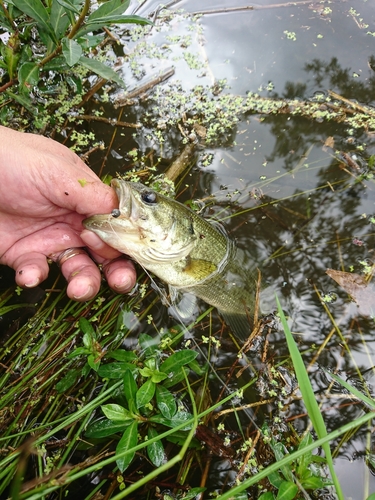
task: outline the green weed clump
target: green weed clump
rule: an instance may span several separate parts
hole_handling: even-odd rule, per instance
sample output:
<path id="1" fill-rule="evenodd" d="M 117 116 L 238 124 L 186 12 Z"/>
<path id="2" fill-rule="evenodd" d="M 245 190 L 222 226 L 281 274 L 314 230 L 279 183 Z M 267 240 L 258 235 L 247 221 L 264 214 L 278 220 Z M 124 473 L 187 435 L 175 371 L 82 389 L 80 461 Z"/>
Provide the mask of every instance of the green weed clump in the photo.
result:
<path id="1" fill-rule="evenodd" d="M 5 33 L 0 41 L 0 123 L 26 128 L 31 116 L 35 127 L 39 129 L 56 126 L 61 129 L 68 115 L 80 108 L 85 101 L 84 96 L 91 89 L 87 85 L 90 75 L 96 75 L 99 79 L 96 84 L 98 89 L 108 80 L 124 87 L 125 83 L 112 67 L 115 57 L 113 51 L 108 49 L 113 41 L 108 35 L 108 28 L 115 24 L 151 24 L 148 20 L 135 15 L 123 15 L 131 0 L 109 0 L 93 10 L 93 2 L 89 0 L 50 0 L 46 2 L 39 0 L 12 0 L 12 2 L 0 2 L 0 26 Z M 20 117 L 20 107 L 28 111 L 29 116 Z M 70 115 L 71 120 L 77 119 Z"/>

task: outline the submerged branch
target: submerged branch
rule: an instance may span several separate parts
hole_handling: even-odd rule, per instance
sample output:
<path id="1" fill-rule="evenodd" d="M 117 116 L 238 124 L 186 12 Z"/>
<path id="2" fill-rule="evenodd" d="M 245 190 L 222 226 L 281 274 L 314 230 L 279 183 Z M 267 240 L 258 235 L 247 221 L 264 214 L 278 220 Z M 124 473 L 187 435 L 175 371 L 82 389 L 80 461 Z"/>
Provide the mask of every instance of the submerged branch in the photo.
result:
<path id="1" fill-rule="evenodd" d="M 153 76 L 144 83 L 134 89 L 133 90 L 117 96 L 114 101 L 114 107 L 116 108 L 128 105 L 133 104 L 132 99 L 138 97 L 152 89 L 157 85 L 161 83 L 169 78 L 174 75 L 175 71 L 174 67 L 170 67 L 165 70 L 157 75 L 158 76 Z"/>
<path id="2" fill-rule="evenodd" d="M 301 5 L 312 4 L 311 0 L 305 0 L 297 2 L 299 3 L 294 2 L 287 2 L 275 4 L 267 5 L 250 5 L 234 7 L 220 8 L 213 9 L 207 10 L 196 11 L 191 14 L 193 15 L 206 15 L 222 13 L 224 14 L 227 13 L 252 10 L 262 10 L 274 8 L 291 7 L 295 7 Z"/>
<path id="3" fill-rule="evenodd" d="M 113 126 L 120 127 L 136 128 L 140 128 L 142 125 L 138 123 L 133 123 L 125 122 L 113 119 L 110 119 L 102 116 L 88 115 L 83 114 L 81 115 L 76 115 L 75 118 L 77 120 L 96 121 L 105 123 Z"/>
<path id="4" fill-rule="evenodd" d="M 188 143 L 185 147 L 180 155 L 176 159 L 169 167 L 165 172 L 165 176 L 171 181 L 175 182 L 178 177 L 192 167 L 196 161 L 196 145 L 193 143 Z"/>
<path id="5" fill-rule="evenodd" d="M 250 112 L 269 115 L 276 114 L 289 114 L 293 116 L 300 116 L 314 119 L 318 121 L 333 121 L 345 124 L 354 128 L 364 128 L 368 131 L 375 131 L 375 110 L 369 106 L 357 104 L 330 91 L 329 94 L 338 101 L 331 102 L 328 98 L 318 101 L 303 101 L 296 99 L 277 99 L 260 97 L 256 94 L 249 94 L 245 104 L 245 108 L 244 112 Z"/>

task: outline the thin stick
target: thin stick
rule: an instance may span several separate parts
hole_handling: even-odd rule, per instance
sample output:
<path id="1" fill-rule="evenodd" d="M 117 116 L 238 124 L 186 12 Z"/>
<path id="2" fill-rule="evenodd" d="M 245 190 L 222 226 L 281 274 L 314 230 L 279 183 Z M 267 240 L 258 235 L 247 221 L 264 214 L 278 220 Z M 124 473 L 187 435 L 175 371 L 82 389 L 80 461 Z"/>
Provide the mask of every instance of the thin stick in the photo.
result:
<path id="1" fill-rule="evenodd" d="M 96 121 L 105 123 L 113 126 L 120 127 L 136 128 L 140 128 L 142 125 L 138 123 L 132 123 L 120 121 L 119 120 L 109 119 L 105 117 L 92 115 L 77 115 L 74 117 L 78 120 Z"/>
<path id="2" fill-rule="evenodd" d="M 164 81 L 171 77 L 175 72 L 174 67 L 170 67 L 157 75 L 152 77 L 143 84 L 139 86 L 133 90 L 124 94 L 117 96 L 114 101 L 114 107 L 116 108 L 132 104 L 132 99 L 140 96 Z"/>
<path id="3" fill-rule="evenodd" d="M 262 10 L 274 8 L 289 7 L 293 7 L 301 5 L 311 4 L 311 0 L 304 0 L 306 1 L 301 1 L 297 3 L 295 2 L 289 2 L 277 4 L 262 6 L 251 6 L 253 5 L 235 7 L 231 7 L 219 9 L 214 9 L 202 11 L 196 11 L 191 14 L 194 15 L 207 15 L 220 13 L 224 13 L 237 12 L 247 10 Z"/>

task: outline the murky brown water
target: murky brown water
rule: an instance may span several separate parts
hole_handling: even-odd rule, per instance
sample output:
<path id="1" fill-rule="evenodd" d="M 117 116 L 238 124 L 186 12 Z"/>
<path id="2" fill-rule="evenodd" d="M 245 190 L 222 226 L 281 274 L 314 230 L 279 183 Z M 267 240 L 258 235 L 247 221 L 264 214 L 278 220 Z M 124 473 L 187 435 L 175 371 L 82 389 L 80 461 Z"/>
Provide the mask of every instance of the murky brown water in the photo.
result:
<path id="1" fill-rule="evenodd" d="M 375 152 L 375 135 L 362 129 L 356 130 L 344 123 L 320 122 L 288 115 L 266 116 L 249 113 L 242 117 L 225 140 L 212 147 L 203 148 L 193 173 L 183 182 L 188 186 L 183 198 L 203 198 L 210 194 L 216 196 L 212 210 L 222 218 L 229 232 L 257 262 L 265 282 L 275 287 L 290 317 L 290 324 L 307 364 L 334 326 L 317 295 L 335 293 L 338 298 L 328 307 L 352 351 L 353 358 L 344 351 L 340 338 L 334 334 L 317 360 L 310 374 L 318 393 L 325 390 L 328 381 L 321 374 L 320 366 L 341 371 L 341 376 L 355 381 L 357 364 L 361 372 L 370 374 L 368 384 L 373 380 L 375 320 L 362 316 L 343 290 L 324 273 L 327 268 L 340 269 L 362 273 L 365 264 L 375 263 L 375 186 L 368 160 Z M 310 99 L 319 92 L 333 91 L 346 98 L 365 104 L 375 105 L 375 5 L 369 1 L 310 3 L 303 1 L 284 6 L 268 0 L 254 6 L 254 10 L 220 11 L 236 5 L 228 1 L 193 1 L 177 2 L 173 9 L 182 8 L 189 12 L 208 11 L 195 21 L 181 16 L 150 35 L 143 53 L 137 55 L 138 68 L 134 73 L 148 76 L 163 67 L 175 66 L 175 75 L 162 87 L 166 89 L 178 82 L 187 93 L 196 85 L 208 86 L 224 78 L 229 86 L 222 92 L 243 96 L 248 92 L 258 92 L 264 97 Z M 127 130 L 117 134 L 105 171 L 123 173 L 131 162 L 128 152 L 134 148 L 145 154 L 154 149 L 166 165 L 182 148 L 182 138 L 174 128 L 162 130 L 163 143 L 157 141 L 148 124 L 147 114 L 153 107 L 142 103 L 124 110 L 122 120 L 146 123 L 132 138 Z M 365 434 L 359 433 L 357 439 L 341 447 L 336 461 L 338 473 L 346 498 L 360 499 L 375 490 L 375 481 L 365 463 L 366 445 Z M 361 408 L 354 406 L 342 409 L 335 402 L 325 414 L 326 427 L 330 430 L 361 415 Z M 286 354 L 283 333 L 273 333 L 271 349 L 281 358 Z M 171 49 L 164 49 L 165 36 L 191 36 L 190 45 L 176 41 Z M 92 130 L 106 142 L 112 133 L 112 128 L 95 125 Z M 148 1 L 136 13 L 145 16 L 160 4 Z M 128 65 L 124 65 L 123 75 L 130 87 L 140 81 L 130 74 Z M 341 154 L 349 154 L 359 166 L 359 171 L 351 169 Z M 183 57 L 186 52 L 194 54 L 193 70 Z M 98 157 L 91 162 L 94 169 L 99 170 L 103 158 Z M 135 50 L 139 42 L 127 40 L 128 51 Z M 210 165 L 203 166 L 206 154 L 213 154 Z M 117 112 L 109 105 L 106 111 L 116 118 Z"/>

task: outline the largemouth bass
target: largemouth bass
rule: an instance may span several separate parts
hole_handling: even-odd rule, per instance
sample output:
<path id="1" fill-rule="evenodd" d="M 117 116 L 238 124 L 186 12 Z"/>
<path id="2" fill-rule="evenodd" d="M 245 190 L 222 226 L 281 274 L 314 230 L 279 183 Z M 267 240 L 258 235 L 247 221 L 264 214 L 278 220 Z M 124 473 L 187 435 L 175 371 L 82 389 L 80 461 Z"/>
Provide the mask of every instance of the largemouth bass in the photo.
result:
<path id="1" fill-rule="evenodd" d="M 141 184 L 115 179 L 111 182 L 119 201 L 119 209 L 115 209 L 109 214 L 91 216 L 83 221 L 84 227 L 94 232 L 110 246 L 131 257 L 143 267 L 169 285 L 171 295 L 181 292 L 188 292 L 217 308 L 223 318 L 240 340 L 245 340 L 249 336 L 254 311 L 256 280 L 254 266 L 219 227 L 212 224 L 181 203 L 160 194 Z"/>

